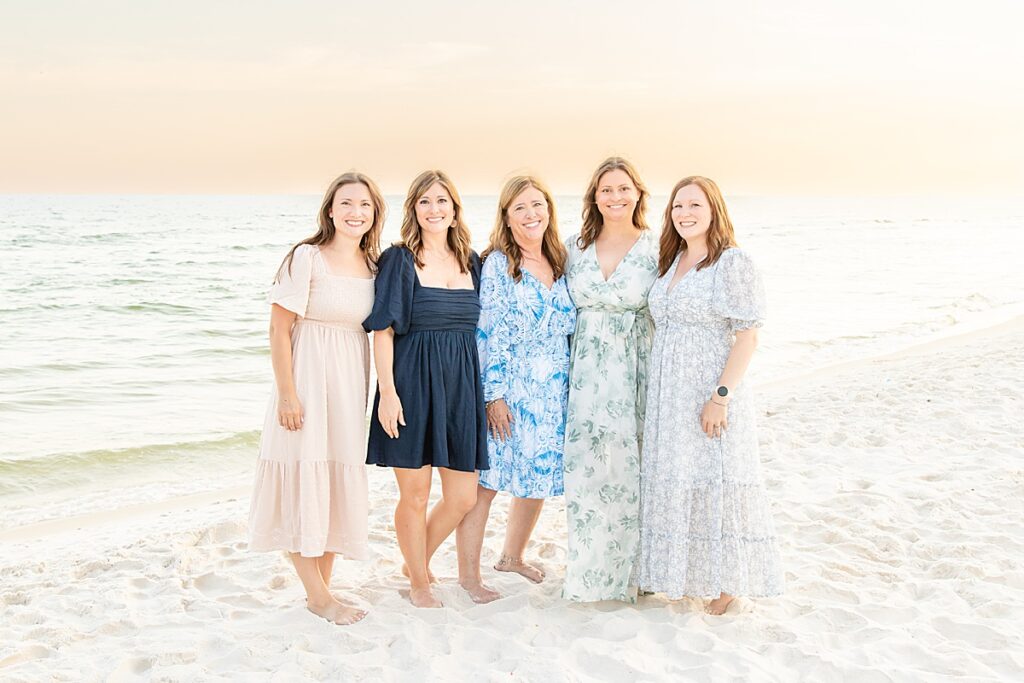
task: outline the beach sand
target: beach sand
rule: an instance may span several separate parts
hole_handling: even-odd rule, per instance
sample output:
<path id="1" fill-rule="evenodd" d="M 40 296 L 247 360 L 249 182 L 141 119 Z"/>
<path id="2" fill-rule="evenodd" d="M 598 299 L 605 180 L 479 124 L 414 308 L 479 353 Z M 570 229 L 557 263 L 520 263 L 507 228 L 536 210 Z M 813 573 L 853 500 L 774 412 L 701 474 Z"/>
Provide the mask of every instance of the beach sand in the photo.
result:
<path id="1" fill-rule="evenodd" d="M 336 627 L 304 611 L 300 584 L 284 554 L 246 551 L 247 487 L 0 531 L 0 679 L 14 681 L 67 680 L 274 680 L 661 681 L 784 680 L 835 681 L 1022 680 L 1024 664 L 1024 318 L 1005 325 L 765 385 L 760 390 L 763 472 L 774 506 L 788 585 L 785 595 L 771 600 L 739 600 L 725 617 L 708 617 L 696 602 L 646 597 L 636 606 L 607 603 L 575 606 L 560 599 L 566 539 L 563 500 L 553 501 L 545 510 L 527 555 L 541 560 L 550 578 L 540 586 L 486 568 L 485 579 L 505 596 L 491 605 L 475 606 L 456 584 L 453 540 L 442 548 L 435 562 L 444 610 L 415 610 L 406 602 L 391 519 L 397 492 L 390 471 L 371 468 L 370 561 L 337 563 L 333 586 L 371 609 L 363 623 Z M 508 498 L 497 498 L 484 550 L 485 567 L 494 563 L 501 548 Z"/>

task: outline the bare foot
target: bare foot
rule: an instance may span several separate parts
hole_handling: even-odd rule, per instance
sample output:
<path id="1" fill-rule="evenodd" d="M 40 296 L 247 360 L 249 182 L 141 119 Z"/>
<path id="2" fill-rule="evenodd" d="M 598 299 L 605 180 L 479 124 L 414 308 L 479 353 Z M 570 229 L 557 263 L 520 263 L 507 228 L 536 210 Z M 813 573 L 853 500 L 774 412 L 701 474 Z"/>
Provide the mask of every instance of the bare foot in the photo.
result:
<path id="1" fill-rule="evenodd" d="M 331 595 L 335 600 L 343 605 L 350 606 L 358 606 L 358 602 L 341 594 L 332 593 Z"/>
<path id="2" fill-rule="evenodd" d="M 506 555 L 502 555 L 498 562 L 493 568 L 498 571 L 517 573 L 532 582 L 539 584 L 545 579 L 545 573 L 541 569 L 525 562 L 520 558 L 516 558 Z"/>
<path id="3" fill-rule="evenodd" d="M 433 594 L 431 588 L 428 586 L 423 588 L 411 588 L 409 592 L 410 601 L 415 607 L 422 608 L 439 608 L 444 606 Z"/>
<path id="4" fill-rule="evenodd" d="M 439 583 L 437 579 L 430 569 L 428 567 L 427 574 L 428 580 L 430 584 L 435 584 Z M 411 578 L 408 567 L 404 562 L 401 571 L 403 575 L 407 578 Z"/>
<path id="5" fill-rule="evenodd" d="M 488 587 L 481 582 L 464 582 L 460 581 L 460 585 L 470 596 L 473 602 L 477 604 L 486 604 L 498 599 L 501 597 L 500 593 Z"/>
<path id="6" fill-rule="evenodd" d="M 705 608 L 705 613 L 712 615 L 723 615 L 727 610 L 729 606 L 734 600 L 734 596 L 722 592 L 719 597 L 713 600 L 708 603 Z"/>
<path id="7" fill-rule="evenodd" d="M 307 609 L 314 614 L 323 618 L 337 625 L 348 625 L 353 624 L 364 618 L 367 614 L 367 612 L 352 606 L 343 605 L 332 597 L 327 603 L 317 603 L 307 600 Z"/>

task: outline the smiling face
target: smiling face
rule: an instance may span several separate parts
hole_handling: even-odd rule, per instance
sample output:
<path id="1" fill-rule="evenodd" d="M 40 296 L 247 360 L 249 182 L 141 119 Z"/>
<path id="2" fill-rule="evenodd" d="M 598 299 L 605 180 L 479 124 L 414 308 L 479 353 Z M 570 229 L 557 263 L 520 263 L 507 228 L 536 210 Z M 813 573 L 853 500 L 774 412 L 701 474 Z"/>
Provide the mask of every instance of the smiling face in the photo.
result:
<path id="1" fill-rule="evenodd" d="M 373 200 L 369 189 L 361 183 L 350 183 L 339 187 L 334 194 L 329 213 L 337 233 L 357 240 L 370 230 L 373 225 L 375 216 Z"/>
<path id="2" fill-rule="evenodd" d="M 679 189 L 673 199 L 671 216 L 673 226 L 678 234 L 691 247 L 697 242 L 705 241 L 712 219 L 712 211 L 707 197 L 697 184 L 689 184 Z"/>
<path id="3" fill-rule="evenodd" d="M 422 231 L 430 233 L 445 233 L 451 226 L 455 218 L 454 204 L 451 196 L 441 183 L 435 181 L 417 200 L 415 206 L 417 221 Z"/>
<path id="4" fill-rule="evenodd" d="M 513 198 L 506 211 L 505 217 L 515 242 L 522 248 L 527 248 L 539 245 L 543 242 L 544 234 L 549 225 L 549 208 L 544 193 L 535 187 L 529 186 Z"/>
<path id="5" fill-rule="evenodd" d="M 595 196 L 595 202 L 604 220 L 612 222 L 631 221 L 639 198 L 639 192 L 629 175 L 622 169 L 613 169 L 602 175 L 598 181 Z"/>

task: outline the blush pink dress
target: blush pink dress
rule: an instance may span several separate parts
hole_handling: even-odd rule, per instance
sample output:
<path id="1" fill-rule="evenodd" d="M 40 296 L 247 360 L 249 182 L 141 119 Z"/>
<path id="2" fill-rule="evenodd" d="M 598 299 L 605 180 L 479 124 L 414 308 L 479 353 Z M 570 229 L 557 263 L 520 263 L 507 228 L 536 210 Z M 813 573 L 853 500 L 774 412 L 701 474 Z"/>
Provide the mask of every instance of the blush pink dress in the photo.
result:
<path id="1" fill-rule="evenodd" d="M 361 324 L 373 308 L 374 280 L 332 275 L 317 247 L 303 244 L 296 249 L 290 271 L 285 268 L 271 290 L 268 300 L 298 314 L 291 334 L 293 371 L 297 394 L 305 413 L 302 429 L 291 432 L 278 424 L 278 391 L 275 383 L 267 408 L 250 511 L 250 550 L 282 550 L 313 558 L 332 551 L 354 560 L 368 557 L 367 531 L 368 501 L 366 464 L 366 422 L 369 375 L 369 343 Z"/>

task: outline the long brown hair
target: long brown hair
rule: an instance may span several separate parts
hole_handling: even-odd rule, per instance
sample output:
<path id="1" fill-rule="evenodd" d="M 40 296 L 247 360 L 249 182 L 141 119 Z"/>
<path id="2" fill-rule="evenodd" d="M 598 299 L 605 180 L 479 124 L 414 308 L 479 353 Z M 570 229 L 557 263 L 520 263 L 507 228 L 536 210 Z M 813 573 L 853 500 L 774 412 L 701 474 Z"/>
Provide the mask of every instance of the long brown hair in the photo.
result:
<path id="1" fill-rule="evenodd" d="M 672 208 L 675 197 L 679 190 L 690 185 L 695 185 L 701 189 L 708 201 L 711 212 L 711 219 L 706 238 L 708 250 L 707 256 L 695 267 L 699 270 L 715 264 L 725 250 L 739 246 L 735 238 L 734 228 L 728 213 L 723 195 L 715 182 L 703 176 L 688 176 L 679 181 L 672 190 L 664 214 L 659 250 L 659 276 L 664 276 L 671 267 L 677 255 L 686 252 L 688 247 L 685 241 L 676 230 L 672 220 Z"/>
<path id="2" fill-rule="evenodd" d="M 400 232 L 402 245 L 413 253 L 416 265 L 421 268 L 425 265 L 421 258 L 423 246 L 422 231 L 416 216 L 416 203 L 434 183 L 439 183 L 451 197 L 454 207 L 452 224 L 447 233 L 447 244 L 454 254 L 462 273 L 468 272 L 470 268 L 471 238 L 469 230 L 463 218 L 463 206 L 459 195 L 452 181 L 442 170 L 429 170 L 423 172 L 413 180 L 404 203 L 404 213 Z"/>
<path id="3" fill-rule="evenodd" d="M 363 254 L 367 265 L 371 272 L 376 272 L 376 263 L 380 254 L 380 237 L 386 217 L 386 204 L 382 194 L 376 184 L 366 175 L 356 171 L 349 171 L 337 177 L 330 183 L 321 203 L 317 216 L 318 229 L 316 233 L 293 246 L 284 259 L 278 271 L 277 280 L 286 267 L 290 275 L 295 249 L 304 244 L 318 246 L 329 243 L 335 237 L 336 229 L 330 214 L 335 194 L 341 187 L 351 184 L 361 184 L 366 187 L 370 195 L 374 210 L 373 220 L 370 229 L 360 238 L 359 247 Z"/>
<path id="4" fill-rule="evenodd" d="M 512 233 L 507 217 L 508 210 L 517 196 L 527 189 L 532 187 L 541 192 L 548 206 L 549 222 L 542 239 L 541 250 L 551 266 L 556 280 L 564 274 L 567 252 L 558 233 L 556 210 L 550 190 L 536 177 L 525 175 L 513 177 L 506 182 L 500 194 L 494 227 L 489 237 L 489 244 L 481 256 L 485 260 L 489 254 L 496 251 L 505 254 L 508 260 L 508 272 L 516 283 L 520 282 L 522 275 L 522 252 Z"/>
<path id="5" fill-rule="evenodd" d="M 644 230 L 649 228 L 646 217 L 647 206 L 650 195 L 637 170 L 632 163 L 621 157 L 614 156 L 606 159 L 597 167 L 593 174 L 584 196 L 582 214 L 583 224 L 577 242 L 580 249 L 584 250 L 592 244 L 600 234 L 603 227 L 603 219 L 596 203 L 596 194 L 601 177 L 608 172 L 615 170 L 622 170 L 628 175 L 638 191 L 640 195 L 632 217 L 633 224 L 637 229 Z"/>

